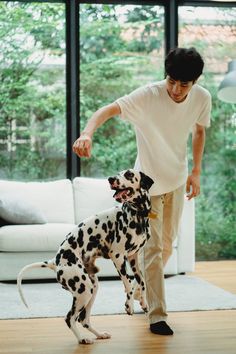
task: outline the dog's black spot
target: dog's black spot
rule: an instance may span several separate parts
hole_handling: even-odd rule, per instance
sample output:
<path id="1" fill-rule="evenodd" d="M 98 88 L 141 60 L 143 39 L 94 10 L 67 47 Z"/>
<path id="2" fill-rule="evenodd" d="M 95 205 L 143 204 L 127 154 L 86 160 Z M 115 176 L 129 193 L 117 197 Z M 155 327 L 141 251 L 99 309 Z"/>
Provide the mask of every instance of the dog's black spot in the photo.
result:
<path id="1" fill-rule="evenodd" d="M 77 244 L 76 240 L 74 236 L 70 236 L 68 239 L 68 242 L 74 250 L 75 249 L 77 248 Z"/>
<path id="2" fill-rule="evenodd" d="M 78 293 L 81 294 L 85 291 L 85 287 L 84 283 L 81 283 L 79 289 L 78 288 Z"/>
<path id="3" fill-rule="evenodd" d="M 134 176 L 134 173 L 129 170 L 127 170 L 124 175 L 124 176 L 127 180 L 131 180 L 131 182 Z"/>
<path id="4" fill-rule="evenodd" d="M 135 276 L 135 278 L 138 284 L 142 283 L 141 282 L 140 276 L 136 273 Z"/>
<path id="5" fill-rule="evenodd" d="M 129 251 L 130 250 L 131 252 L 133 245 L 134 247 L 134 243 L 131 243 L 132 237 L 132 235 L 128 233 L 127 233 L 126 237 L 125 250 Z"/>
<path id="6" fill-rule="evenodd" d="M 107 224 L 109 229 L 112 229 L 113 225 L 113 223 L 109 220 Z"/>
<path id="7" fill-rule="evenodd" d="M 136 224 L 135 221 L 132 220 L 129 224 L 129 226 L 131 229 L 135 229 L 136 228 Z"/>
<path id="8" fill-rule="evenodd" d="M 119 224 L 118 222 L 119 226 L 119 230 L 120 232 L 123 231 L 123 225 L 122 220 L 119 220 Z"/>
<path id="9" fill-rule="evenodd" d="M 90 236 L 89 241 L 87 245 L 87 251 L 92 251 L 94 248 L 97 249 L 99 244 L 99 237 L 95 236 Z"/>
<path id="10" fill-rule="evenodd" d="M 82 229 L 79 229 L 78 233 L 77 242 L 79 247 L 82 248 L 84 244 L 84 242 L 83 238 L 84 234 Z"/>
<path id="11" fill-rule="evenodd" d="M 83 306 L 79 312 L 78 321 L 81 322 L 85 319 L 86 315 L 86 310 Z"/>
<path id="12" fill-rule="evenodd" d="M 93 230 L 91 227 L 89 228 L 88 228 L 87 232 L 90 236 L 92 234 Z"/>
<path id="13" fill-rule="evenodd" d="M 123 233 L 126 234 L 127 232 L 127 227 L 125 226 L 123 226 Z"/>
<path id="14" fill-rule="evenodd" d="M 102 246 L 101 249 L 102 254 L 105 259 L 109 259 L 110 258 L 109 255 L 109 248 L 105 245 L 106 246 Z"/>
<path id="15" fill-rule="evenodd" d="M 61 258 L 62 255 L 64 250 L 62 248 L 59 253 L 58 252 L 55 259 L 55 263 L 57 267 L 58 266 L 60 262 Z"/>
<path id="16" fill-rule="evenodd" d="M 76 287 L 75 284 L 76 284 L 74 280 L 73 279 L 69 279 L 68 284 L 69 287 L 74 291 L 76 291 Z"/>
<path id="17" fill-rule="evenodd" d="M 65 321 L 68 327 L 71 328 L 71 321 L 70 323 L 71 317 L 71 311 L 69 311 L 65 319 Z"/>
<path id="18" fill-rule="evenodd" d="M 108 243 L 112 244 L 114 241 L 115 235 L 115 231 L 114 230 L 110 230 L 108 233 L 108 234 L 105 239 L 107 243 Z"/>
<path id="19" fill-rule="evenodd" d="M 140 246 L 139 249 L 143 247 L 145 245 L 146 241 L 145 239 Z"/>
<path id="20" fill-rule="evenodd" d="M 69 249 L 65 251 L 64 250 L 62 257 L 67 260 L 68 260 L 68 265 L 75 264 L 76 264 L 77 258 L 75 254 Z"/>
<path id="21" fill-rule="evenodd" d="M 59 270 L 57 273 L 57 281 L 60 282 L 61 277 L 63 274 L 63 270 Z"/>
<path id="22" fill-rule="evenodd" d="M 65 290 L 69 290 L 65 279 L 63 277 L 60 282 L 62 286 Z"/>
<path id="23" fill-rule="evenodd" d="M 125 211 L 123 214 L 123 220 L 124 224 L 128 225 L 128 219 L 127 214 Z"/>
<path id="24" fill-rule="evenodd" d="M 124 261 L 121 266 L 120 271 L 120 272 L 122 275 L 126 275 L 126 262 Z"/>
<path id="25" fill-rule="evenodd" d="M 103 223 L 102 225 L 102 229 L 106 234 L 107 232 L 107 227 L 106 223 Z"/>
<path id="26" fill-rule="evenodd" d="M 135 266 L 135 262 L 136 263 L 134 259 L 133 260 L 132 259 L 130 263 L 131 267 Z"/>

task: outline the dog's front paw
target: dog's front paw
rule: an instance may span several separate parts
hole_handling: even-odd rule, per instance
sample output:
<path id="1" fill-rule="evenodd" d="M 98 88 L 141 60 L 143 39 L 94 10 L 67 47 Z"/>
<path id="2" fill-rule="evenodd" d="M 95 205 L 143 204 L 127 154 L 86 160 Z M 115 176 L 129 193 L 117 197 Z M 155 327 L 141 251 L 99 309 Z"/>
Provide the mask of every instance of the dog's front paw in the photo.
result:
<path id="1" fill-rule="evenodd" d="M 89 338 L 82 338 L 79 340 L 79 344 L 93 344 L 94 342 L 94 340 Z"/>
<path id="2" fill-rule="evenodd" d="M 103 333 L 99 333 L 97 336 L 97 339 L 106 339 L 111 338 L 111 335 L 107 332 L 101 332 Z"/>
<path id="3" fill-rule="evenodd" d="M 140 300 L 140 305 L 144 312 L 148 312 L 148 305 L 146 299 L 142 297 Z"/>
<path id="4" fill-rule="evenodd" d="M 128 315 L 133 315 L 134 310 L 133 309 L 133 302 L 132 302 L 129 300 L 127 300 L 125 304 L 125 309 Z"/>

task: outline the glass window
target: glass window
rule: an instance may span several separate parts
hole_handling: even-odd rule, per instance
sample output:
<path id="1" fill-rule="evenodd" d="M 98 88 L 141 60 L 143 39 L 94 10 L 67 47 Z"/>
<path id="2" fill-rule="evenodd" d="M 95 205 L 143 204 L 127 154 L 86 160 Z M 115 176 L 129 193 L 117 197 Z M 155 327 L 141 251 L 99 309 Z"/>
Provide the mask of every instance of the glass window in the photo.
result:
<path id="1" fill-rule="evenodd" d="M 65 12 L 63 4 L 51 3 L 29 3 L 0 1 L 0 77 L 1 81 L 0 92 L 0 178 L 12 179 L 31 180 L 66 177 L 66 169 L 65 90 Z"/>
<path id="2" fill-rule="evenodd" d="M 96 110 L 139 87 L 153 81 L 164 78 L 163 64 L 164 60 L 164 14 L 163 7 L 157 6 L 113 5 L 83 4 L 80 7 L 80 46 L 81 70 L 80 83 L 81 87 L 80 98 L 80 112 L 82 129 L 87 121 Z M 136 146 L 133 128 L 116 117 L 108 121 L 95 133 L 93 141 L 93 153 L 91 159 L 81 159 L 81 175 L 88 176 L 105 176 L 133 166 L 136 155 Z"/>
<path id="3" fill-rule="evenodd" d="M 213 105 L 211 126 L 207 131 L 207 137 L 203 165 L 201 197 L 196 199 L 196 255 L 198 260 L 205 259 L 236 258 L 236 254 L 235 223 L 235 197 L 236 193 L 235 176 L 236 172 L 235 149 L 235 133 L 236 123 L 235 105 L 220 101 L 217 97 L 217 91 L 220 83 L 228 69 L 228 63 L 236 58 L 236 8 L 212 7 L 179 7 L 179 45 L 185 47 L 194 46 L 202 55 L 205 61 L 204 75 L 200 78 L 199 83 L 211 92 Z"/>

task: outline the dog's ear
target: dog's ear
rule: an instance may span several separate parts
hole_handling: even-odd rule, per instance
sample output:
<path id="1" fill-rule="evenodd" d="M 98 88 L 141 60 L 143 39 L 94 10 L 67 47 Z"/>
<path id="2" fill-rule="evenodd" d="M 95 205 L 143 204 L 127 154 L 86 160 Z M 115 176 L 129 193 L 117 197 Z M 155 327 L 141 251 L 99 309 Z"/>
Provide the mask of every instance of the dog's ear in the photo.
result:
<path id="1" fill-rule="evenodd" d="M 140 172 L 141 178 L 140 183 L 140 187 L 147 190 L 148 191 L 150 189 L 154 182 L 150 177 L 146 175 L 142 172 Z"/>

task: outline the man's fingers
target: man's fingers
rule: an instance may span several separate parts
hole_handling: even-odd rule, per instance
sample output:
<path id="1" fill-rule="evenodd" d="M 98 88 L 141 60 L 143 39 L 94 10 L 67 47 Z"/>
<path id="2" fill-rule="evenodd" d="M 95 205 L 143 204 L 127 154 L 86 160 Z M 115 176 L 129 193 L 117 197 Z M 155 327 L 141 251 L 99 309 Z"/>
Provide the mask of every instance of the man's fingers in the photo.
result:
<path id="1" fill-rule="evenodd" d="M 186 193 L 189 193 L 190 191 L 190 178 L 188 178 L 186 184 Z"/>
<path id="2" fill-rule="evenodd" d="M 85 139 L 82 137 L 83 138 L 78 138 L 74 143 L 72 147 L 73 151 L 80 157 L 90 157 L 91 155 L 91 139 Z"/>
<path id="3" fill-rule="evenodd" d="M 197 187 L 192 185 L 192 189 L 191 194 L 190 192 L 187 196 L 188 200 L 193 199 L 191 198 L 197 197 L 200 193 L 200 188 Z"/>

